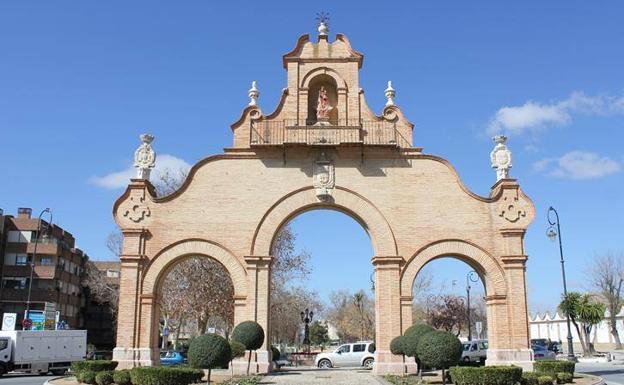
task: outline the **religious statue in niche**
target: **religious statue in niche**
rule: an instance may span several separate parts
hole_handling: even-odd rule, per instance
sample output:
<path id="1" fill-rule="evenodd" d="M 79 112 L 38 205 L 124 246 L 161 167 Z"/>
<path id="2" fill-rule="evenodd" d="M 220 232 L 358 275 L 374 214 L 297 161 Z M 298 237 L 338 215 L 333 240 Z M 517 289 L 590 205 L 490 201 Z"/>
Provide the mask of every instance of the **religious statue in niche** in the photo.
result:
<path id="1" fill-rule="evenodd" d="M 329 125 L 329 114 L 333 107 L 329 105 L 329 99 L 328 101 L 327 91 L 324 86 L 321 86 L 319 91 L 316 116 L 317 118 L 317 125 Z"/>

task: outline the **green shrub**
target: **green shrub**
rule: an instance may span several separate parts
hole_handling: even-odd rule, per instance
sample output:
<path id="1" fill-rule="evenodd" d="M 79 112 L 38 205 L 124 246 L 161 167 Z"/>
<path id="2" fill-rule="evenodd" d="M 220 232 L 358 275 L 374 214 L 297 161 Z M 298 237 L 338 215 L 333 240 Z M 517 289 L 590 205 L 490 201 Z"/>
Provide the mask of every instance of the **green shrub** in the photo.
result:
<path id="1" fill-rule="evenodd" d="M 551 377 L 556 379 L 557 373 L 563 372 L 568 373 L 573 375 L 575 370 L 575 362 L 568 361 L 548 360 L 543 360 L 534 362 L 534 371 L 540 373 L 551 376 Z"/>
<path id="2" fill-rule="evenodd" d="M 95 377 L 95 381 L 97 385 L 110 385 L 114 383 L 113 375 L 113 371 L 102 371 L 97 373 Z"/>
<path id="3" fill-rule="evenodd" d="M 116 361 L 102 360 L 90 360 L 88 361 L 84 361 L 74 362 L 71 364 L 71 368 L 72 372 L 77 373 L 81 371 L 88 370 L 96 372 L 107 371 L 114 371 L 118 364 Z"/>
<path id="4" fill-rule="evenodd" d="M 188 360 L 190 365 L 195 368 L 208 369 L 208 382 L 210 384 L 211 370 L 215 368 L 226 368 L 231 359 L 231 352 L 230 345 L 226 339 L 219 335 L 211 333 L 207 333 L 194 339 L 189 348 L 188 355 Z"/>
<path id="5" fill-rule="evenodd" d="M 390 344 L 390 349 L 393 354 L 398 355 L 404 355 L 403 342 L 404 344 L 404 336 L 398 336 L 393 339 L 392 340 Z"/>
<path id="6" fill-rule="evenodd" d="M 239 342 L 235 341 L 230 341 L 229 344 L 230 344 L 231 356 L 231 360 L 234 360 L 235 358 L 242 357 L 244 356 L 246 349 L 245 345 Z"/>
<path id="7" fill-rule="evenodd" d="M 449 332 L 443 331 L 433 331 L 422 336 L 418 344 L 417 351 L 417 356 L 424 366 L 439 369 L 445 369 L 458 363 L 461 357 L 463 345 L 455 335 Z"/>
<path id="8" fill-rule="evenodd" d="M 262 380 L 262 376 L 246 376 L 248 377 L 243 377 L 233 378 L 219 384 L 223 385 L 255 385 L 260 384 Z"/>
<path id="9" fill-rule="evenodd" d="M 255 350 L 259 349 L 262 345 L 264 341 L 265 336 L 264 331 L 260 325 L 254 321 L 244 321 L 235 327 L 232 333 L 232 340 L 239 342 L 246 346 L 246 350 Z"/>
<path id="10" fill-rule="evenodd" d="M 523 372 L 522 374 L 521 385 L 538 385 L 538 380 L 539 374 L 535 372 Z"/>
<path id="11" fill-rule="evenodd" d="M 115 384 L 120 385 L 131 385 L 130 372 L 129 370 L 119 370 L 121 371 L 117 371 L 113 372 L 113 380 Z"/>
<path id="12" fill-rule="evenodd" d="M 541 375 L 537 377 L 538 383 L 538 385 L 554 385 L 553 381 L 553 377 L 546 375 Z"/>
<path id="13" fill-rule="evenodd" d="M 515 385 L 519 382 L 524 383 L 522 377 L 522 368 L 513 366 L 495 366 L 473 367 L 463 367 L 458 366 L 450 368 L 450 373 L 452 380 L 455 385 Z"/>
<path id="14" fill-rule="evenodd" d="M 81 377 L 80 382 L 82 382 L 86 384 L 96 384 L 96 372 L 95 372 L 91 370 L 82 370 L 80 373 Z"/>
<path id="15" fill-rule="evenodd" d="M 560 372 L 556 374 L 557 383 L 560 384 L 572 383 L 573 381 L 573 374 L 571 374 L 567 372 Z"/>
<path id="16" fill-rule="evenodd" d="M 403 350 L 405 355 L 411 357 L 417 358 L 417 350 L 419 341 L 421 337 L 435 330 L 431 326 L 424 324 L 417 324 L 413 325 L 406 330 L 403 337 Z"/>
<path id="17" fill-rule="evenodd" d="M 137 367 L 130 370 L 131 383 L 134 385 L 187 385 L 200 382 L 204 374 L 202 370 L 184 368 L 166 367 Z"/>
<path id="18" fill-rule="evenodd" d="M 386 381 L 393 385 L 419 385 L 424 383 L 416 377 L 409 376 L 395 375 L 386 375 L 384 377 Z"/>
<path id="19" fill-rule="evenodd" d="M 271 346 L 271 348 L 272 360 L 275 361 L 279 360 L 281 354 L 279 350 L 279 349 L 274 346 Z"/>

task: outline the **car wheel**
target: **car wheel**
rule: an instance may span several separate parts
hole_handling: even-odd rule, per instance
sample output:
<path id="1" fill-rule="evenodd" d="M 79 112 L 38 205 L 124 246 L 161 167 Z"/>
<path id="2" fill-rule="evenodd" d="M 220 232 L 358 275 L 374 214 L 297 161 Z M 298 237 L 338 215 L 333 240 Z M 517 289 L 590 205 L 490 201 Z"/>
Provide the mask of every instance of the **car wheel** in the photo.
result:
<path id="1" fill-rule="evenodd" d="M 364 368 L 368 369 L 372 369 L 373 368 L 374 360 L 373 358 L 369 358 L 365 360 L 364 360 L 363 364 Z"/>
<path id="2" fill-rule="evenodd" d="M 466 356 L 464 358 L 463 356 L 463 360 L 465 363 L 469 363 L 471 362 L 470 357 Z"/>
<path id="3" fill-rule="evenodd" d="M 51 372 L 53 375 L 60 376 L 65 374 L 66 370 L 67 369 L 58 369 L 54 370 L 51 370 Z"/>
<path id="4" fill-rule="evenodd" d="M 318 367 L 322 369 L 328 369 L 332 367 L 332 366 L 331 362 L 327 359 L 323 359 L 318 363 Z"/>

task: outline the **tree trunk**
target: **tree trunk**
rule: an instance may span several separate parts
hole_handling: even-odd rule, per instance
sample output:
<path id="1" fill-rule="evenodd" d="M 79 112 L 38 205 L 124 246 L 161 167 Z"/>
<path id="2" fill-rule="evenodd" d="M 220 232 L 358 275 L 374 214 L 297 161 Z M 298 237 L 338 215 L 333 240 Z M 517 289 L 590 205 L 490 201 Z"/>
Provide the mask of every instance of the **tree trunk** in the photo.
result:
<path id="1" fill-rule="evenodd" d="M 443 385 L 446 385 L 446 380 L 445 369 L 442 369 L 442 379 Z"/>
<path id="2" fill-rule="evenodd" d="M 249 350 L 248 360 L 247 375 L 249 375 L 250 369 L 251 356 L 252 352 L 253 351 Z"/>
<path id="3" fill-rule="evenodd" d="M 617 328 L 617 321 L 616 316 L 611 313 L 610 316 L 610 325 L 611 333 L 614 339 L 615 343 L 615 347 L 618 351 L 622 349 L 622 345 Z"/>
<path id="4" fill-rule="evenodd" d="M 211 370 L 209 367 L 208 371 L 208 375 L 207 382 L 209 385 L 211 381 Z"/>
<path id="5" fill-rule="evenodd" d="M 572 322 L 574 326 L 577 331 L 582 348 L 583 352 L 583 355 L 586 356 L 588 355 L 588 350 L 584 340 L 584 332 L 581 331 L 581 329 L 578 324 L 574 319 L 571 319 Z"/>

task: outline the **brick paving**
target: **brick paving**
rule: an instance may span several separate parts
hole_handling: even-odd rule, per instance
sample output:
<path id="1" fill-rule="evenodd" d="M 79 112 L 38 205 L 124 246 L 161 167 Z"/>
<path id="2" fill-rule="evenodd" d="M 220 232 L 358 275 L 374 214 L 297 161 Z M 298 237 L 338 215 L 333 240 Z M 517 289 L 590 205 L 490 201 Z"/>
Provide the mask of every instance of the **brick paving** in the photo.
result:
<path id="1" fill-rule="evenodd" d="M 377 385 L 386 384 L 388 383 L 373 375 L 371 370 L 357 369 L 327 369 L 305 368 L 287 368 L 278 373 L 272 373 L 264 378 L 261 384 L 290 385 L 355 385 Z"/>

